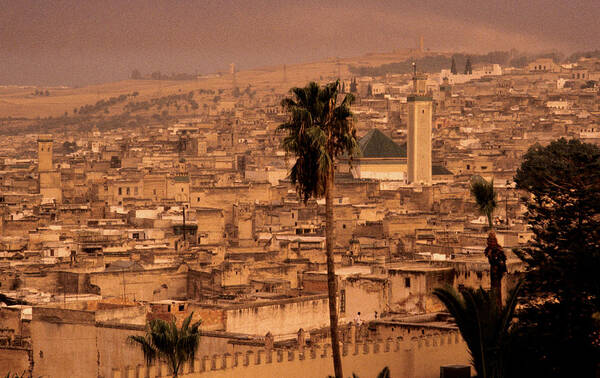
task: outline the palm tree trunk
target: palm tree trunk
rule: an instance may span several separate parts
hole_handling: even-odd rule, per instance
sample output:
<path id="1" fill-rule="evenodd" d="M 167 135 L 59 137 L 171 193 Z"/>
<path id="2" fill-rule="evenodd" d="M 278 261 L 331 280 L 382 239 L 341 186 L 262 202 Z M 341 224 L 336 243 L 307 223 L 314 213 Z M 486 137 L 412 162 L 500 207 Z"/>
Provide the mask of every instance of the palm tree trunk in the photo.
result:
<path id="1" fill-rule="evenodd" d="M 335 268 L 333 258 L 333 250 L 335 242 L 333 208 L 334 172 L 333 164 L 329 170 L 326 185 L 326 191 L 325 195 L 326 203 L 326 244 L 327 274 L 329 305 L 331 340 L 335 377 L 338 378 L 343 378 L 342 364 L 339 343 L 338 324 L 337 301 L 337 283 L 335 273 Z"/>
<path id="2" fill-rule="evenodd" d="M 488 235 L 486 253 L 490 266 L 490 281 L 491 291 L 496 303 L 498 311 L 501 311 L 503 306 L 502 301 L 502 278 L 506 270 L 506 264 L 505 262 L 506 258 L 502 249 L 498 242 L 493 228 L 490 228 L 490 231 Z"/>

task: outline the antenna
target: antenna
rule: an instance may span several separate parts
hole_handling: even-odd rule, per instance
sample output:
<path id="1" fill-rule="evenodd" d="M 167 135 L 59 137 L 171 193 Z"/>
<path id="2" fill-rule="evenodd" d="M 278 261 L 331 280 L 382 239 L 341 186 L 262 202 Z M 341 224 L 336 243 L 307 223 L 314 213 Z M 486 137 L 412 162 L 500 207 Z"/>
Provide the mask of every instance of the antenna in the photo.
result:
<path id="1" fill-rule="evenodd" d="M 412 62 L 413 74 L 416 78 L 417 68 L 416 62 Z"/>

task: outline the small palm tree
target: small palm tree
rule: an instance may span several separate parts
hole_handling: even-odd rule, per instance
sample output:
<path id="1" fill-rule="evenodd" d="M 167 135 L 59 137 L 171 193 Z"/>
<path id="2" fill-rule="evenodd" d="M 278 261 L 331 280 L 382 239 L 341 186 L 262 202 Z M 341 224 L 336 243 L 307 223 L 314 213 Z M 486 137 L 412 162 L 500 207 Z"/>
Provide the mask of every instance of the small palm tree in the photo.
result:
<path id="1" fill-rule="evenodd" d="M 493 223 L 493 213 L 497 206 L 496 198 L 497 194 L 493 185 L 493 178 L 489 182 L 480 176 L 474 176 L 471 181 L 470 189 L 471 193 L 475 200 L 480 213 L 486 216 L 488 221 L 489 231 L 485 253 L 490 265 L 490 272 L 491 290 L 496 300 L 498 309 L 502 307 L 502 276 L 507 272 L 506 261 L 506 256 L 495 235 Z"/>
<path id="2" fill-rule="evenodd" d="M 497 203 L 496 199 L 497 195 L 493 185 L 493 179 L 489 182 L 480 176 L 472 176 L 470 187 L 470 191 L 476 202 L 479 212 L 487 217 L 489 229 L 493 231 L 493 213 L 497 207 Z"/>
<path id="3" fill-rule="evenodd" d="M 505 306 L 498 308 L 495 299 L 486 291 L 481 288 L 477 290 L 470 288 L 462 288 L 459 295 L 452 287 L 434 289 L 433 293 L 445 306 L 449 313 L 453 316 L 461 334 L 466 343 L 470 353 L 472 364 L 477 373 L 479 378 L 499 378 L 504 377 L 504 368 L 506 364 L 511 326 L 521 284 L 520 282 L 512 292 Z"/>
<path id="4" fill-rule="evenodd" d="M 291 88 L 292 97 L 282 100 L 282 106 L 290 114 L 290 119 L 278 127 L 278 131 L 287 132 L 282 144 L 287 153 L 295 155 L 296 160 L 290 171 L 290 178 L 305 203 L 312 197 L 319 198 L 326 197 L 326 250 L 330 324 L 335 376 L 339 378 L 343 377 L 337 325 L 338 320 L 336 299 L 337 287 L 333 257 L 333 247 L 335 243 L 333 209 L 334 173 L 335 159 L 344 154 L 352 156 L 358 152 L 358 144 L 356 138 L 356 132 L 353 127 L 350 106 L 354 98 L 351 94 L 345 95 L 341 103 L 337 102 L 340 85 L 339 81 L 322 86 L 312 81 L 305 88 Z"/>
<path id="5" fill-rule="evenodd" d="M 159 359 L 163 359 L 167 361 L 174 377 L 178 377 L 180 371 L 184 363 L 194 359 L 199 343 L 200 336 L 199 331 L 201 321 L 191 324 L 193 312 L 183 321 L 181 328 L 178 329 L 174 319 L 170 322 L 159 319 L 154 319 L 148 322 L 145 336 L 129 336 L 128 340 L 133 343 L 139 345 L 142 349 L 145 358 L 148 365 Z"/>

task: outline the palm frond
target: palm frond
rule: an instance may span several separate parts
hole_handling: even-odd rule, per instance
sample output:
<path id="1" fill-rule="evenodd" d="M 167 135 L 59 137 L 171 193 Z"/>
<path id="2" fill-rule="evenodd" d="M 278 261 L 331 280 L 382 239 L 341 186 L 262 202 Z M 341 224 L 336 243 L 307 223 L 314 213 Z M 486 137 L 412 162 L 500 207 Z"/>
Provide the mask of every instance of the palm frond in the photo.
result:
<path id="1" fill-rule="evenodd" d="M 497 193 L 494 188 L 493 183 L 493 179 L 489 181 L 489 182 L 480 176 L 472 176 L 470 187 L 470 191 L 476 202 L 479 211 L 488 218 L 488 222 L 491 229 L 493 227 L 492 218 L 493 213 L 497 206 L 497 200 L 496 202 Z"/>
<path id="2" fill-rule="evenodd" d="M 160 358 L 166 359 L 174 374 L 177 375 L 184 362 L 193 359 L 198 348 L 200 335 L 199 330 L 202 321 L 192 322 L 193 312 L 183 320 L 181 328 L 178 328 L 175 320 L 169 322 L 159 319 L 154 319 L 148 322 L 146 328 L 146 334 L 142 336 L 137 335 L 128 337 L 128 341 L 141 347 L 143 354 L 148 365 Z"/>
<path id="3" fill-rule="evenodd" d="M 338 105 L 337 101 L 340 85 L 338 81 L 322 86 L 312 81 L 304 87 L 290 89 L 292 97 L 284 99 L 281 103 L 283 108 L 289 115 L 288 121 L 278 126 L 277 131 L 286 133 L 281 145 L 287 153 L 295 156 L 296 160 L 290 170 L 289 178 L 296 187 L 298 193 L 305 202 L 312 197 L 320 198 L 324 195 L 329 173 L 333 167 L 335 159 L 344 154 L 354 156 L 358 150 L 358 145 L 351 112 L 349 108 L 355 97 L 347 94 Z"/>

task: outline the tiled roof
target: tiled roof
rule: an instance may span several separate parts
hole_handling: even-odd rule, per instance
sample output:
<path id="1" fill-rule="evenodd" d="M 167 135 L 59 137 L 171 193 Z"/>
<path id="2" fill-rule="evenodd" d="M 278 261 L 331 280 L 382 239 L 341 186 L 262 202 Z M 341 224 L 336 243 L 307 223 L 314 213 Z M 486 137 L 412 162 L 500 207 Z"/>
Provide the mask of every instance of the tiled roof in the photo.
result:
<path id="1" fill-rule="evenodd" d="M 406 158 L 407 154 L 406 145 L 399 145 L 379 130 L 377 129 L 373 129 L 359 140 L 359 146 L 362 154 L 361 157 L 366 158 Z"/>
<path id="2" fill-rule="evenodd" d="M 432 168 L 432 175 L 453 175 L 453 173 L 446 168 L 442 166 L 437 165 L 433 165 Z"/>

